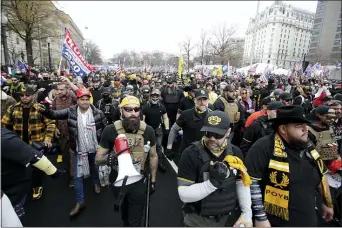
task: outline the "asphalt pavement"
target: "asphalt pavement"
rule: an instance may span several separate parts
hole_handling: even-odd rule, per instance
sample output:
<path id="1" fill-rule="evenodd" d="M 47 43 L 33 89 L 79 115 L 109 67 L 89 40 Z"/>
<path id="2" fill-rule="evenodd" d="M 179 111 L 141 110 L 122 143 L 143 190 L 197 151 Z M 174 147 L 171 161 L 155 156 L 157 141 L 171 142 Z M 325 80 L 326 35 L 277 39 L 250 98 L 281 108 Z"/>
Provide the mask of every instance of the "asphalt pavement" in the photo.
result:
<path id="1" fill-rule="evenodd" d="M 56 180 L 54 180 L 46 176 L 44 180 L 44 188 L 43 197 L 36 201 L 32 201 L 28 196 L 25 208 L 26 213 L 23 219 L 23 226 L 32 227 L 50 226 L 55 227 L 114 227 L 123 226 L 119 213 L 114 211 L 113 206 L 114 198 L 109 187 L 102 187 L 99 195 L 95 194 L 93 190 L 93 186 L 90 179 L 86 179 L 84 184 L 86 208 L 82 213 L 75 218 L 70 219 L 69 214 L 75 203 L 74 189 L 68 187 L 68 176 L 63 176 Z M 175 171 L 168 162 L 166 162 L 167 172 L 165 173 L 157 172 L 156 192 L 151 196 L 150 215 L 150 226 L 169 227 L 182 227 L 182 203 L 179 198 L 177 190 L 177 175 Z M 56 155 L 48 156 L 54 164 L 56 162 Z M 56 166 L 61 168 L 61 165 Z"/>

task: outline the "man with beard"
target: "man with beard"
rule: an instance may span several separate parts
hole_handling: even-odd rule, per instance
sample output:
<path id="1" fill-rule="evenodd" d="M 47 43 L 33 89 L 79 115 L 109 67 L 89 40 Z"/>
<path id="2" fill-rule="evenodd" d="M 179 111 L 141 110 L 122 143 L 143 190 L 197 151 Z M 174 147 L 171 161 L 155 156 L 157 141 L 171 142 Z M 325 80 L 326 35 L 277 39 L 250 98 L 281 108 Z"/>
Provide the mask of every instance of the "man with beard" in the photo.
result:
<path id="1" fill-rule="evenodd" d="M 342 156 L 342 102 L 337 100 L 335 100 L 328 102 L 326 105 L 335 110 L 335 113 L 336 117 L 332 125 L 336 139 L 338 146 L 338 151 L 341 156 Z"/>
<path id="2" fill-rule="evenodd" d="M 235 88 L 231 85 L 227 85 L 223 88 L 222 93 L 222 95 L 218 97 L 214 104 L 214 109 L 217 110 L 224 111 L 228 116 L 230 120 L 231 129 L 231 133 L 230 138 L 231 139 L 233 144 L 240 145 L 240 142 L 242 138 L 241 132 L 241 128 L 244 127 L 245 121 L 244 113 L 245 111 L 240 102 L 237 102 L 235 98 Z"/>
<path id="3" fill-rule="evenodd" d="M 158 156 L 156 150 L 156 141 L 153 128 L 142 121 L 140 121 L 140 104 L 139 99 L 133 96 L 126 96 L 122 101 L 120 105 L 122 120 L 119 120 L 107 126 L 106 127 L 103 132 L 96 156 L 96 163 L 99 165 L 104 165 L 108 164 L 108 161 L 112 161 L 115 153 L 114 143 L 115 140 L 119 134 L 125 134 L 130 146 L 134 146 L 131 150 L 132 160 L 136 169 L 142 174 L 151 174 L 151 188 L 155 189 L 157 166 L 158 168 Z M 116 204 L 120 209 L 124 226 L 136 227 L 141 226 L 141 222 L 146 202 L 145 198 L 147 189 L 145 182 L 145 177 L 142 180 L 130 185 L 125 186 L 125 195 L 120 202 Z M 150 150 L 145 153 L 144 146 L 150 142 Z M 114 194 L 117 199 L 119 195 L 118 189 L 114 188 Z M 147 155 L 149 158 L 150 168 L 146 167 Z M 106 153 L 114 151 L 107 156 Z M 114 165 L 111 162 L 110 165 Z"/>
<path id="4" fill-rule="evenodd" d="M 98 102 L 102 97 L 102 87 L 100 79 L 100 77 L 99 75 L 95 75 L 92 79 L 92 88 L 90 90 L 91 94 L 93 98 L 93 104 L 97 104 Z"/>
<path id="5" fill-rule="evenodd" d="M 317 216 L 315 208 L 315 194 L 317 187 L 324 200 L 322 205 L 323 217 L 328 221 L 332 219 L 333 215 L 333 207 L 326 178 L 327 169 L 315 148 L 308 138 L 307 125 L 309 122 L 304 116 L 304 109 L 300 106 L 284 106 L 277 110 L 276 118 L 270 120 L 275 131 L 274 133 L 258 140 L 249 150 L 246 159 L 246 165 L 248 172 L 252 179 L 251 192 L 252 208 L 256 227 L 285 226 L 283 227 L 302 226 L 317 226 Z"/>
<path id="6" fill-rule="evenodd" d="M 73 157 L 70 153 L 70 139 L 66 120 L 57 120 L 57 127 L 55 131 L 55 135 L 58 140 L 59 148 L 59 153 L 57 159 L 57 163 L 63 163 L 63 156 L 66 156 L 70 175 L 70 180 L 69 187 L 73 187 Z M 56 91 L 56 96 L 52 103 L 52 110 L 60 110 L 64 109 L 69 108 L 77 103 L 75 95 L 65 83 L 58 83 Z"/>
<path id="7" fill-rule="evenodd" d="M 256 120 L 248 127 L 245 130 L 243 134 L 243 138 L 240 147 L 241 150 L 244 155 L 245 156 L 252 145 L 259 139 L 263 137 L 272 133 L 273 133 L 273 130 L 268 121 L 274 118 L 276 118 L 276 110 L 279 108 L 284 106 L 282 102 L 278 101 L 272 101 L 267 107 L 267 117 L 265 116 L 261 116 Z"/>
<path id="8" fill-rule="evenodd" d="M 8 109 L 6 114 L 3 116 L 1 121 L 2 127 L 6 127 L 7 129 L 12 130 L 26 143 L 30 145 L 35 144 L 40 144 L 44 147 L 51 148 L 52 146 L 51 140 L 53 139 L 54 134 L 56 126 L 54 121 L 44 117 L 39 113 L 38 108 L 38 103 L 34 100 L 34 96 L 35 92 L 31 85 L 25 85 L 21 92 L 20 97 L 20 101 L 12 106 Z M 32 175 L 33 199 L 36 200 L 40 199 L 42 197 L 43 189 L 43 179 L 44 173 L 37 169 L 32 169 Z"/>
<path id="9" fill-rule="evenodd" d="M 178 109 L 179 109 L 179 105 L 181 100 L 184 96 L 183 92 L 179 89 L 175 79 L 168 79 L 167 81 L 167 85 L 162 92 L 161 96 L 163 100 L 170 122 L 170 126 L 171 126 L 175 123 Z"/>
<path id="10" fill-rule="evenodd" d="M 119 101 L 116 100 L 112 98 L 111 93 L 111 87 L 107 86 L 109 87 L 103 87 L 102 92 L 102 97 L 95 106 L 95 107 L 99 109 L 105 114 L 107 121 L 107 125 L 110 124 L 119 119 L 118 111 Z"/>
<path id="11" fill-rule="evenodd" d="M 232 144 L 228 138 L 230 133 L 230 124 L 228 116 L 224 112 L 218 111 L 213 111 L 206 115 L 203 126 L 200 131 L 204 133 L 203 138 L 193 143 L 183 151 L 179 164 L 178 175 L 178 191 L 180 198 L 185 204 L 183 208 L 184 214 L 184 222 L 185 226 L 216 227 L 232 226 L 237 227 L 241 225 L 249 227 L 253 226 L 252 221 L 252 217 L 250 193 L 250 187 L 251 182 L 246 169 L 243 163 L 243 156 L 239 148 Z M 236 210 L 238 202 L 240 210 Z"/>
<path id="12" fill-rule="evenodd" d="M 305 114 L 309 114 L 311 112 L 312 108 L 313 95 L 312 95 L 310 86 L 304 86 L 301 90 L 301 91 L 297 89 L 298 90 L 294 91 L 294 97 L 293 104 L 296 105 L 300 105 L 304 108 Z"/>
<path id="13" fill-rule="evenodd" d="M 196 89 L 195 96 L 195 106 L 194 108 L 183 111 L 171 129 L 168 138 L 167 148 L 164 154 L 171 160 L 178 158 L 172 149 L 173 143 L 178 131 L 183 130 L 183 135 L 180 147 L 179 148 L 179 154 L 181 154 L 185 148 L 187 148 L 192 142 L 200 140 L 205 133 L 200 131 L 206 116 L 208 112 L 211 112 L 212 110 L 208 108 L 209 99 L 208 98 L 208 92 L 204 89 Z"/>
<path id="14" fill-rule="evenodd" d="M 160 96 L 161 94 L 160 90 L 156 89 L 154 89 L 151 94 L 150 100 L 149 100 L 147 104 L 143 106 L 142 111 L 146 124 L 150 126 L 154 129 L 156 140 L 156 148 L 158 156 L 158 167 L 160 171 L 165 172 L 166 170 L 165 163 L 165 159 L 163 153 L 162 142 L 163 134 L 162 123 L 164 123 L 165 131 L 168 132 L 169 130 L 169 122 L 165 106 L 161 104 L 161 100 Z"/>
<path id="15" fill-rule="evenodd" d="M 85 208 L 83 184 L 85 178 L 91 176 L 96 195 L 100 193 L 100 189 L 98 171 L 95 162 L 95 155 L 98 143 L 102 132 L 107 122 L 103 112 L 90 104 L 91 92 L 84 88 L 78 90 L 76 94 L 77 98 L 77 104 L 65 109 L 59 110 L 52 110 L 46 109 L 44 105 L 39 105 L 39 109 L 42 114 L 52 119 L 63 120 L 67 120 L 68 130 L 70 137 L 70 145 L 74 158 L 74 187 L 76 202 L 76 204 L 69 214 L 70 218 L 77 215 Z"/>
<path id="16" fill-rule="evenodd" d="M 124 90 L 125 92 L 125 88 L 124 85 L 120 82 L 120 78 L 116 76 L 115 75 L 113 84 L 114 88 L 117 88 L 119 95 L 120 96 L 123 92 Z"/>

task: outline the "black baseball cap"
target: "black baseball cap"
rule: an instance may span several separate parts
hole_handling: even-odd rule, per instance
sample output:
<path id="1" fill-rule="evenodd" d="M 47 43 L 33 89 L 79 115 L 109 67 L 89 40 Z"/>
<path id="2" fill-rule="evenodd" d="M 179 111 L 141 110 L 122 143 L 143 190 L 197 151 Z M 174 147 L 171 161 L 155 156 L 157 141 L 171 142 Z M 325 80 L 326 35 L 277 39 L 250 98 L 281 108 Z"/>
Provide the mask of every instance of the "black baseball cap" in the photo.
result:
<path id="1" fill-rule="evenodd" d="M 293 99 L 292 95 L 290 93 L 284 92 L 280 94 L 279 97 L 280 99 L 285 100 L 289 100 Z"/>
<path id="2" fill-rule="evenodd" d="M 273 101 L 276 101 L 276 98 L 272 96 L 268 96 L 268 97 L 263 98 L 261 102 L 261 105 L 267 105 Z"/>
<path id="3" fill-rule="evenodd" d="M 195 92 L 195 98 L 207 98 L 207 99 L 209 98 L 208 91 L 205 89 L 196 89 Z"/>
<path id="4" fill-rule="evenodd" d="M 20 94 L 28 94 L 33 95 L 36 91 L 35 92 L 35 87 L 33 85 L 25 84 L 23 88 L 22 88 L 20 92 L 22 93 Z"/>
<path id="5" fill-rule="evenodd" d="M 284 106 L 284 104 L 282 102 L 278 101 L 273 101 L 269 103 L 267 107 L 268 110 L 277 110 L 279 108 Z"/>
<path id="6" fill-rule="evenodd" d="M 335 116 L 335 111 L 331 108 L 329 106 L 321 105 L 322 106 L 318 106 L 315 110 L 315 113 L 321 115 L 326 115 Z"/>
<path id="7" fill-rule="evenodd" d="M 208 113 L 205 118 L 203 126 L 201 129 L 202 132 L 208 132 L 215 133 L 221 135 L 225 135 L 228 130 L 230 127 L 230 123 L 228 115 L 224 112 L 216 110 Z"/>

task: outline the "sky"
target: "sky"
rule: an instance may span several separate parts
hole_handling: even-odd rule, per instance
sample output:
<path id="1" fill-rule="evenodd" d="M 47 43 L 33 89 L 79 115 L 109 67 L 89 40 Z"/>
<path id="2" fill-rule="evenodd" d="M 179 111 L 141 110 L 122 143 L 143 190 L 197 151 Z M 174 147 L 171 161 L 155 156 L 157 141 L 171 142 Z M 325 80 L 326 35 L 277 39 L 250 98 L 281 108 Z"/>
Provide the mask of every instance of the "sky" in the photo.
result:
<path id="1" fill-rule="evenodd" d="M 237 26 L 235 37 L 243 37 L 248 26 L 249 18 L 256 16 L 257 1 L 143 1 L 58 1 L 56 4 L 58 8 L 70 15 L 83 34 L 85 40 L 91 40 L 99 46 L 105 59 L 111 58 L 116 53 L 126 50 L 142 51 L 151 52 L 156 50 L 175 54 L 180 54 L 179 44 L 189 36 L 194 44 L 198 43 L 202 28 L 210 34 L 218 26 L 224 24 Z M 296 7 L 302 8 L 312 12 L 316 11 L 317 1 L 286 1 L 286 3 Z M 274 1 L 260 1 L 259 13 L 268 6 L 272 5 Z"/>

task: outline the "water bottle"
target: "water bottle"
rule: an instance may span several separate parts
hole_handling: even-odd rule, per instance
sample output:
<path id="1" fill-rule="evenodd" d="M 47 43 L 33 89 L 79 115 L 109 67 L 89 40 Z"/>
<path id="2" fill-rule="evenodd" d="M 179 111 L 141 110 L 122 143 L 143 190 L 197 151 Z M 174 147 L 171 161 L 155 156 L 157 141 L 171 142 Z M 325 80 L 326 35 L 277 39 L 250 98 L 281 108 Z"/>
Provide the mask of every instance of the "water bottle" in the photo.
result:
<path id="1" fill-rule="evenodd" d="M 145 146 L 144 144 L 144 152 L 147 153 L 150 151 L 151 145 L 150 147 L 150 142 L 149 140 Z"/>

